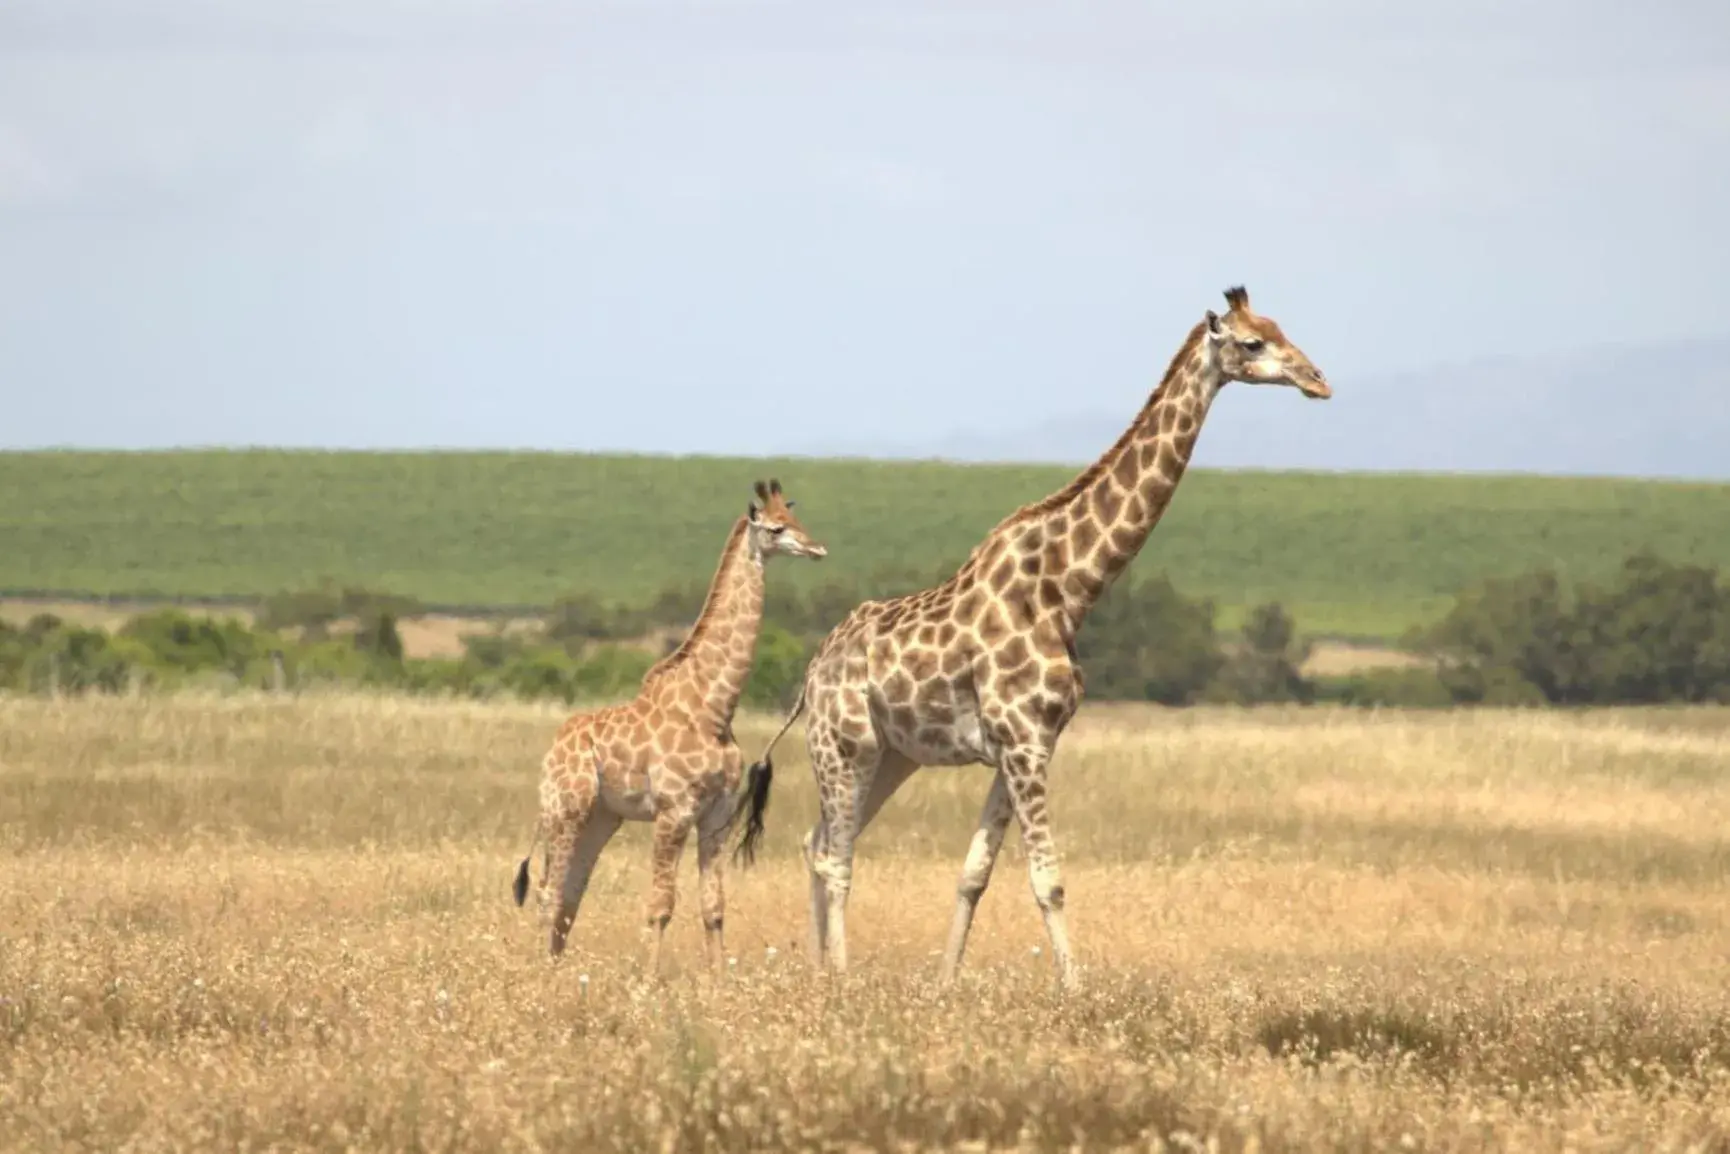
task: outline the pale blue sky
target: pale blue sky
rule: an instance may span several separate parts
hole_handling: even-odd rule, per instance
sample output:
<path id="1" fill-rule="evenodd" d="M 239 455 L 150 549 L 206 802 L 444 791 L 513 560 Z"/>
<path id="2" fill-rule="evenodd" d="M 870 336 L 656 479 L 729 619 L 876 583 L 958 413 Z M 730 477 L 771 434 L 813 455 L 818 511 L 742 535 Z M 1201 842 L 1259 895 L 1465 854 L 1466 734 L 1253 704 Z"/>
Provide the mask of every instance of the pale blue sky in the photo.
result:
<path id="1" fill-rule="evenodd" d="M 1199 3 L 526 3 L 495 0 L 6 1 L 0 27 L 0 445 L 443 445 L 759 453 L 900 445 L 1134 410 L 1189 325 L 1238 281 L 1335 379 L 1339 399 L 1443 365 L 1506 354 L 1577 355 L 1596 346 L 1730 335 L 1730 4 L 1552 0 L 1396 5 L 1377 0 Z M 1204 442 L 1224 451 L 1321 426 L 1327 407 L 1259 394 L 1229 397 Z M 1394 406 L 1378 439 L 1384 457 L 1425 435 Z"/>

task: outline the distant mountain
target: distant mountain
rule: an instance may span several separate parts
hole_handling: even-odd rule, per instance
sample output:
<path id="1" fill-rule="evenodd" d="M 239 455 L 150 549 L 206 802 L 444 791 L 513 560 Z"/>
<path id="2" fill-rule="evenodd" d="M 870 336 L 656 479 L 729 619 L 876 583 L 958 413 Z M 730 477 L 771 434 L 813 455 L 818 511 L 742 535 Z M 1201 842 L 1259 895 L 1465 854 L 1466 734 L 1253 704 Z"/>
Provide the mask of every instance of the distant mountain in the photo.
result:
<path id="1" fill-rule="evenodd" d="M 1335 379 L 1336 397 L 1327 403 L 1307 402 L 1292 394 L 1231 385 L 1212 412 L 1195 463 L 1211 467 L 1372 471 L 1460 471 L 1730 479 L 1730 337 L 1612 348 L 1544 359 L 1492 359 L 1388 376 Z M 1137 398 L 1126 396 L 1122 413 L 1082 413 L 1019 429 L 958 433 L 900 446 L 850 446 L 845 451 L 872 456 L 1078 463 L 1092 459 L 1114 440 L 1133 412 Z"/>

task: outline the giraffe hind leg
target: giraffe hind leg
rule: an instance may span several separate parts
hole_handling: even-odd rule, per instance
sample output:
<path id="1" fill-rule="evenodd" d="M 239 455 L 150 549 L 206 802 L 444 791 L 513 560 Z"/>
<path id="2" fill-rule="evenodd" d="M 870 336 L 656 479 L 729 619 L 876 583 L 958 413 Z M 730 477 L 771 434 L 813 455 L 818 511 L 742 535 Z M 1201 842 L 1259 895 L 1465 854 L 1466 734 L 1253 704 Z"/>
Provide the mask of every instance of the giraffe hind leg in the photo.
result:
<path id="1" fill-rule="evenodd" d="M 956 906 L 943 960 L 941 977 L 944 982 L 953 982 L 959 969 L 977 906 L 987 887 L 1013 811 L 1005 777 L 1001 771 L 994 776 L 962 870 L 957 890 Z"/>
<path id="2" fill-rule="evenodd" d="M 682 814 L 672 810 L 664 810 L 654 818 L 651 889 L 647 912 L 647 926 L 651 936 L 650 973 L 659 976 L 665 933 L 675 908 L 677 889 L 677 869 L 694 822 L 688 812 Z"/>
<path id="3" fill-rule="evenodd" d="M 730 815 L 728 806 L 716 805 L 698 826 L 698 855 L 701 916 L 705 934 L 705 948 L 706 960 L 712 970 L 721 970 L 725 957 L 724 920 L 725 908 L 725 847 Z"/>
<path id="4" fill-rule="evenodd" d="M 587 813 L 563 819 L 552 841 L 551 864 L 547 880 L 549 889 L 556 871 L 558 875 L 558 905 L 551 930 L 550 951 L 554 958 L 562 954 L 600 854 L 623 822 L 618 815 L 599 807 L 591 807 Z"/>

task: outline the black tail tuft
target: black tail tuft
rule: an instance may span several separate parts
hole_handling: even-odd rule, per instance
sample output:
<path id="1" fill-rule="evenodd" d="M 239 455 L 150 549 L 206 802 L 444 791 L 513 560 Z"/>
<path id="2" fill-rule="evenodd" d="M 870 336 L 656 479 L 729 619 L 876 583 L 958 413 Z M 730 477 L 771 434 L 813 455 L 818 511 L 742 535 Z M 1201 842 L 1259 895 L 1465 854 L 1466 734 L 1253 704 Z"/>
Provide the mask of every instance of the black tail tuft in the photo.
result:
<path id="1" fill-rule="evenodd" d="M 525 902 L 529 885 L 530 873 L 530 860 L 526 856 L 520 864 L 513 885 L 513 895 L 517 906 L 521 907 Z"/>
<path id="2" fill-rule="evenodd" d="M 768 804 L 773 775 L 772 761 L 766 753 L 763 760 L 751 766 L 747 775 L 745 786 L 749 810 L 745 827 L 733 855 L 735 861 L 748 866 L 754 861 L 757 846 L 764 832 L 763 816 Z"/>

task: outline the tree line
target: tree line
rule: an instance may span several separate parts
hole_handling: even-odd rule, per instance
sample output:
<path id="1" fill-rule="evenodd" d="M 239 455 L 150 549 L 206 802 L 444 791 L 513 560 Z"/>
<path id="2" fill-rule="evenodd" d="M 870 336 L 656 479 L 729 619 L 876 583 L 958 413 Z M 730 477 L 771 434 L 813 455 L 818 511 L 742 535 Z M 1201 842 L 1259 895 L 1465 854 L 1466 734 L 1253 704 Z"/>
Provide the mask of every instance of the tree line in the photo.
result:
<path id="1" fill-rule="evenodd" d="M 1077 640 L 1090 700 L 1150 701 L 1167 705 L 1335 702 L 1361 706 L 1571 705 L 1730 701 L 1730 590 L 1714 567 L 1673 563 L 1645 554 L 1628 557 L 1612 582 L 1569 584 L 1549 570 L 1485 579 L 1460 591 L 1441 620 L 1408 631 L 1400 647 L 1422 659 L 1405 668 L 1367 670 L 1338 678 L 1305 676 L 1310 645 L 1278 602 L 1252 608 L 1238 630 L 1221 629 L 1213 602 L 1187 595 L 1161 573 L 1121 580 L 1096 606 Z M 616 606 L 582 592 L 557 600 L 532 629 L 487 628 L 463 637 L 460 656 L 415 658 L 405 655 L 399 624 L 427 612 L 413 598 L 331 585 L 264 598 L 250 623 L 165 609 L 136 616 L 112 633 L 41 615 L 20 627 L 0 623 L 0 690 L 41 693 L 130 692 L 197 686 L 291 690 L 325 686 L 362 686 L 478 697 L 556 698 L 569 703 L 627 695 L 698 614 L 706 587 L 695 583 L 669 587 L 642 606 Z M 863 599 L 924 586 L 932 575 L 885 572 L 857 585 L 835 580 L 803 594 L 783 584 L 771 587 L 746 703 L 763 708 L 785 707 L 796 696 L 807 660 L 826 631 Z"/>

